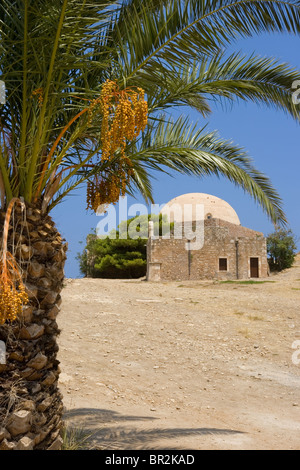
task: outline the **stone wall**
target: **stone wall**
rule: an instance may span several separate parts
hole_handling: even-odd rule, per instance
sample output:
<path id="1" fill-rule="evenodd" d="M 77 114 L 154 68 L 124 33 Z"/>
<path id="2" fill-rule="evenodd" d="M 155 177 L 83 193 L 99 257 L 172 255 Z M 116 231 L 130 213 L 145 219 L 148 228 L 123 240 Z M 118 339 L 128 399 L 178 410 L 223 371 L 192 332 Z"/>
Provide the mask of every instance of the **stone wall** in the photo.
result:
<path id="1" fill-rule="evenodd" d="M 148 264 L 147 279 L 151 281 L 166 280 L 179 280 L 216 279 L 225 280 L 250 278 L 250 257 L 258 258 L 259 266 L 259 277 L 266 277 L 268 273 L 268 268 L 266 246 L 266 241 L 262 233 L 218 219 L 204 220 L 204 245 L 200 250 L 186 250 L 187 239 L 178 239 L 174 238 L 168 239 L 159 238 L 148 240 L 147 251 Z M 219 258 L 227 258 L 227 271 L 219 271 Z"/>

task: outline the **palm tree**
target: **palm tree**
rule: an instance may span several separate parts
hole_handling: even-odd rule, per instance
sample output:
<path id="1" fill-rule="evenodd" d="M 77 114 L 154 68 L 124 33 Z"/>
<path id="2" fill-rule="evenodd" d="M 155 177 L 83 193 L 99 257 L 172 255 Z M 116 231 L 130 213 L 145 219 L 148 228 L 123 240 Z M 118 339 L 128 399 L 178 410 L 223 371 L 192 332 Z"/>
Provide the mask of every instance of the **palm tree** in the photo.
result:
<path id="1" fill-rule="evenodd" d="M 300 112 L 292 102 L 290 91 L 292 82 L 299 78 L 299 72 L 273 59 L 227 53 L 227 47 L 239 37 L 274 31 L 298 34 L 300 27 L 300 9 L 297 1 L 221 0 L 143 0 L 112 1 L 60 0 L 2 0 L 0 7 L 0 78 L 7 86 L 6 104 L 0 107 L 0 196 L 3 239 L 1 260 L 0 311 L 0 340 L 6 344 L 7 363 L 0 366 L 0 416 L 6 431 L 1 435 L 0 449 L 55 449 L 61 446 L 62 400 L 58 387 L 59 368 L 56 338 L 59 332 L 56 319 L 59 310 L 66 247 L 49 213 L 68 193 L 83 183 L 87 183 L 87 206 L 94 208 L 101 202 L 115 202 L 121 193 L 140 191 L 146 200 L 152 200 L 150 175 L 153 170 L 174 171 L 202 176 L 212 174 L 223 175 L 249 193 L 275 224 L 286 222 L 280 198 L 267 177 L 256 170 L 246 151 L 210 132 L 190 124 L 187 118 L 171 119 L 168 112 L 172 107 L 188 106 L 197 110 L 204 119 L 208 117 L 212 100 L 249 100 L 282 110 L 298 121 Z"/>

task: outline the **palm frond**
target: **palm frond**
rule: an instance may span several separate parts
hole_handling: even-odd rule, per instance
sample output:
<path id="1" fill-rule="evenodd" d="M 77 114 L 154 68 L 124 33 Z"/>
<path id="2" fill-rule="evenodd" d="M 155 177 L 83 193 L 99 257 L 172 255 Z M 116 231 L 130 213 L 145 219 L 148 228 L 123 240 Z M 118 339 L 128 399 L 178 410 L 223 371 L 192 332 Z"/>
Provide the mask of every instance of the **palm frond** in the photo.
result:
<path id="1" fill-rule="evenodd" d="M 159 113 L 182 105 L 196 108 L 205 119 L 210 112 L 212 100 L 232 101 L 241 99 L 275 107 L 299 120 L 299 113 L 289 96 L 291 83 L 299 78 L 300 74 L 287 65 L 268 58 L 248 57 L 238 54 L 226 55 L 226 48 L 238 38 L 266 32 L 286 32 L 297 35 L 300 31 L 300 0 L 183 0 L 120 0 L 51 0 L 2 0 L 0 4 L 0 78 L 5 81 L 7 92 L 6 104 L 1 107 L 0 138 L 1 201 L 8 203 L 11 198 L 23 196 L 28 203 L 39 199 L 51 208 L 80 183 L 98 173 L 102 174 L 106 163 L 101 161 L 101 112 L 92 122 L 88 122 L 86 108 L 100 93 L 104 82 L 108 79 L 116 80 L 120 87 L 142 87 L 146 91 L 149 107 L 149 125 L 141 140 L 128 144 L 128 155 L 132 160 L 134 174 L 128 191 L 140 190 L 150 202 L 152 192 L 150 174 L 154 171 L 174 171 L 201 176 L 212 174 L 223 175 L 243 188 L 257 200 L 273 220 L 285 219 L 278 196 L 267 178 L 255 169 L 244 151 L 212 134 L 192 126 L 182 119 L 177 122 L 166 121 Z"/>
<path id="2" fill-rule="evenodd" d="M 216 132 L 208 132 L 203 129 L 198 129 L 185 118 L 181 117 L 175 122 L 168 120 L 162 122 L 153 130 L 149 130 L 149 134 L 142 139 L 140 147 L 131 153 L 130 157 L 137 176 L 141 169 L 150 174 L 154 170 L 164 171 L 168 173 L 178 172 L 183 174 L 194 175 L 200 178 L 211 175 L 222 176 L 243 189 L 247 193 L 260 205 L 273 223 L 287 223 L 282 206 L 282 202 L 277 192 L 273 187 L 268 177 L 257 170 L 254 166 L 252 160 L 244 149 L 236 146 L 233 142 L 220 138 Z"/>
<path id="3" fill-rule="evenodd" d="M 273 58 L 262 57 L 251 55 L 250 57 L 237 53 L 227 56 L 223 53 L 212 58 L 207 58 L 199 64 L 196 62 L 176 68 L 166 65 L 160 68 L 149 67 L 149 70 L 139 73 L 139 79 L 149 94 L 149 110 L 161 110 L 173 106 L 189 106 L 194 108 L 206 117 L 211 111 L 209 105 L 211 101 L 229 101 L 246 100 L 286 112 L 296 120 L 300 119 L 300 109 L 291 101 L 291 83 L 300 79 L 300 72 L 292 68 L 288 64 L 280 63 Z"/>
<path id="4" fill-rule="evenodd" d="M 268 1 L 258 0 L 241 0 L 237 1 L 227 0 L 188 0 L 183 2 L 174 1 L 162 1 L 159 11 L 153 7 L 152 2 L 142 2 L 143 6 L 124 14 L 122 28 L 116 30 L 114 38 L 119 47 L 119 54 L 123 67 L 123 75 L 126 80 L 133 80 L 138 72 L 159 64 L 172 63 L 178 66 L 196 60 L 200 61 L 208 55 L 214 55 L 234 41 L 239 37 L 246 37 L 265 32 L 286 32 L 298 34 L 300 30 L 300 8 L 297 0 L 289 2 L 273 0 Z"/>

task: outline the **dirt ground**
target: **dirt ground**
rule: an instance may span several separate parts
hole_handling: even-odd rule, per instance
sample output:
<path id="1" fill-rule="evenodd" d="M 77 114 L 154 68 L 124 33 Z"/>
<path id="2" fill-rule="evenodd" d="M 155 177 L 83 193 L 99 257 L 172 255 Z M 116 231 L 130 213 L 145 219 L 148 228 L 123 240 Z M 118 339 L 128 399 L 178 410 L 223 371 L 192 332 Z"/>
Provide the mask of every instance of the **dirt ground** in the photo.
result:
<path id="1" fill-rule="evenodd" d="M 66 424 L 87 432 L 89 436 L 89 448 L 122 450 L 149 449 L 239 450 L 256 449 L 267 450 L 300 449 L 300 255 L 295 265 L 281 274 L 269 277 L 264 283 L 249 284 L 206 281 L 149 283 L 143 280 L 67 279 L 63 294 L 62 310 L 57 320 L 61 330 L 59 358 L 61 367 L 60 386 L 64 399 Z"/>

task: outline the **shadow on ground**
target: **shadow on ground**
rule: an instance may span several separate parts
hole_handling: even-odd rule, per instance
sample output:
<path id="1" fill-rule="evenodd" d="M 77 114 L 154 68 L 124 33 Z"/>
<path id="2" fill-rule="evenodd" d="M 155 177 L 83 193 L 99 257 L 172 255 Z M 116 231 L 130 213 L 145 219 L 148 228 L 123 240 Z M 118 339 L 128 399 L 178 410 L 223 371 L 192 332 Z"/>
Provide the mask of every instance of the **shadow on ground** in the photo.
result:
<path id="1" fill-rule="evenodd" d="M 153 421 L 159 419 L 151 416 L 139 416 L 123 415 L 111 410 L 87 408 L 81 408 L 66 411 L 64 415 L 64 420 L 67 427 L 72 428 L 78 428 L 88 436 L 87 441 L 87 447 L 91 449 L 106 450 L 136 450 L 149 449 L 153 450 L 158 449 L 184 449 L 184 447 L 178 447 L 155 445 L 155 441 L 169 440 L 198 435 L 206 435 L 242 434 L 242 432 L 237 430 L 213 428 L 154 428 L 136 428 L 126 423 L 133 421 Z"/>

